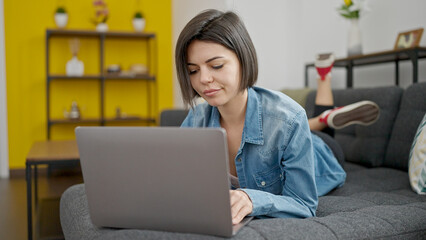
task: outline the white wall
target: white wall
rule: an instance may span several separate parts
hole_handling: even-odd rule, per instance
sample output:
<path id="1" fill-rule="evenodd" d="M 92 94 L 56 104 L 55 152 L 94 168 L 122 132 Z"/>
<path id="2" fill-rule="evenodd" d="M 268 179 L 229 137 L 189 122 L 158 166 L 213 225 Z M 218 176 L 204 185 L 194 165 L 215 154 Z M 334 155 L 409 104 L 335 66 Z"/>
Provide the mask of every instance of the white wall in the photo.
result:
<path id="1" fill-rule="evenodd" d="M 338 58 L 346 57 L 347 38 L 349 27 L 349 21 L 338 15 L 336 9 L 344 0 L 268 0 L 264 1 L 254 0 L 219 0 L 215 1 L 203 0 L 173 0 L 173 45 L 175 43 L 181 30 L 189 20 L 202 10 L 210 8 L 216 8 L 222 10 L 235 10 L 243 19 L 255 45 L 259 59 L 259 77 L 257 85 L 277 90 L 284 88 L 299 88 L 304 86 L 304 67 L 307 62 L 313 62 L 315 55 L 322 52 L 334 52 Z M 426 14 L 421 13 L 426 7 L 426 1 L 422 0 L 368 0 L 370 10 L 360 21 L 364 53 L 391 50 L 393 46 L 398 33 L 420 27 L 426 28 Z M 394 64 L 381 64 L 371 66 L 359 67 L 354 70 L 354 87 L 386 86 L 394 84 Z M 407 86 L 412 82 L 411 66 L 409 62 L 400 63 L 400 78 L 401 86 Z M 345 70 L 334 68 L 333 73 L 333 88 L 345 88 Z M 419 61 L 419 81 L 426 81 L 426 61 Z M 175 107 L 181 107 L 180 91 L 175 78 Z M 309 73 L 310 87 L 315 87 L 315 71 L 313 68 Z M 421 42 L 421 46 L 426 46 L 426 31 Z"/>
<path id="2" fill-rule="evenodd" d="M 225 0 L 217 0 L 213 1 L 207 0 L 172 0 L 172 18 L 173 24 L 172 28 L 173 32 L 172 37 L 173 35 L 172 43 L 173 41 L 173 62 L 174 64 L 174 53 L 177 40 L 181 31 L 188 22 L 196 15 L 200 12 L 206 9 L 218 9 L 224 11 L 228 9 L 228 5 L 229 1 Z M 180 108 L 184 106 L 183 105 L 179 84 L 177 80 L 176 73 L 175 65 L 173 64 L 173 74 L 174 104 L 176 108 Z"/>
<path id="3" fill-rule="evenodd" d="M 0 0 L 0 178 L 9 178 L 8 149 L 8 137 L 7 124 L 6 91 L 6 87 L 5 60 L 4 23 L 4 17 L 3 0 Z"/>
<path id="4" fill-rule="evenodd" d="M 235 10 L 242 18 L 251 36 L 258 55 L 259 67 L 259 76 L 257 85 L 268 88 L 275 89 L 280 89 L 286 87 L 298 87 L 299 77 L 296 73 L 300 72 L 303 68 L 293 63 L 302 61 L 301 49 L 297 47 L 300 40 L 301 27 L 300 16 L 302 1 L 294 1 L 270 0 L 266 1 L 250 0 L 235 0 Z M 301 69 L 294 69 L 297 67 Z"/>
<path id="5" fill-rule="evenodd" d="M 277 52 L 284 53 L 290 52 L 296 50 L 290 46 L 298 40 L 289 38 L 286 35 L 289 30 L 298 31 L 298 28 L 292 24 L 292 20 L 297 14 L 293 11 L 291 7 L 285 7 L 289 5 L 297 7 L 301 4 L 297 1 L 267 0 L 268 4 L 263 4 L 259 1 L 255 0 L 219 0 L 215 1 L 203 0 L 173 0 L 173 42 L 174 48 L 180 32 L 189 20 L 201 11 L 207 9 L 218 9 L 223 11 L 230 10 L 237 12 L 243 20 L 251 36 L 257 51 L 259 63 L 259 76 L 258 85 L 270 88 L 277 89 L 277 85 L 278 79 L 287 79 L 286 74 L 291 74 L 295 72 L 290 70 L 290 64 L 292 60 L 288 58 L 285 54 L 277 54 Z M 176 107 L 183 107 L 182 103 L 180 91 L 175 72 L 174 73 L 174 102 Z M 294 57 L 300 59 L 302 55 L 294 54 Z M 277 30 L 272 30 L 272 26 L 280 28 Z M 286 14 L 282 14 L 282 9 L 286 9 Z M 277 26 L 270 24 L 272 22 L 277 22 Z M 270 33 L 271 37 L 265 38 Z M 273 69 L 277 70 L 271 71 Z"/>
<path id="6" fill-rule="evenodd" d="M 396 38 L 399 32 L 410 30 L 421 27 L 426 28 L 426 16 L 423 12 L 426 7 L 426 1 L 422 0 L 407 0 L 403 1 L 397 0 L 367 0 L 370 11 L 360 18 L 360 26 L 362 33 L 363 52 L 368 54 L 380 51 L 385 51 L 393 49 Z M 301 18 L 303 33 L 303 41 L 298 48 L 303 48 L 303 62 L 298 64 L 303 64 L 311 61 L 316 52 L 323 52 L 332 51 L 336 53 L 337 57 L 346 57 L 347 38 L 349 26 L 349 22 L 345 19 L 337 14 L 335 10 L 343 1 L 337 0 L 320 1 L 310 0 L 303 0 L 303 9 Z M 389 86 L 394 84 L 394 64 L 388 63 L 355 68 L 354 73 L 354 87 Z M 410 62 L 402 62 L 400 65 L 400 85 L 404 88 L 412 83 L 412 70 Z M 333 86 L 336 88 L 345 88 L 345 70 L 335 68 Z M 426 81 L 426 61 L 422 60 L 419 63 L 419 81 Z M 315 69 L 309 73 L 311 86 L 315 87 Z M 426 34 L 423 35 L 420 45 L 426 46 Z M 326 29 L 322 31 L 319 29 L 324 29 L 324 25 Z"/>

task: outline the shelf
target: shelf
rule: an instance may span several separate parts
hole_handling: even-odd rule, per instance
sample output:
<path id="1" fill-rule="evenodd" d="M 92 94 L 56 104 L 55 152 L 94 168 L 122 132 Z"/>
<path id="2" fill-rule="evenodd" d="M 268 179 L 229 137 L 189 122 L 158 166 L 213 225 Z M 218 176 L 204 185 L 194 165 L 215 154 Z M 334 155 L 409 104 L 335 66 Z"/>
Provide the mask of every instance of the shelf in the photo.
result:
<path id="1" fill-rule="evenodd" d="M 361 55 L 352 56 L 345 58 L 339 58 L 335 60 L 334 65 L 336 67 L 348 67 L 349 65 L 354 66 L 358 66 L 376 64 L 392 62 L 399 61 L 410 60 L 412 54 L 416 54 L 418 58 L 426 58 L 426 47 L 413 47 L 413 48 L 393 50 L 386 51 L 367 54 Z M 314 67 L 314 63 L 309 63 L 305 66 Z"/>
<path id="2" fill-rule="evenodd" d="M 99 75 L 92 75 L 74 76 L 69 76 L 62 74 L 50 74 L 52 75 L 48 75 L 47 77 L 52 80 L 55 79 L 65 79 L 63 80 L 70 79 L 100 79 L 103 77 Z"/>
<path id="3" fill-rule="evenodd" d="M 133 32 L 115 31 L 110 31 L 104 33 L 106 37 L 118 37 L 123 38 L 121 37 L 128 38 L 155 38 L 155 34 L 151 33 L 146 33 L 142 32 L 142 33 Z"/>
<path id="4" fill-rule="evenodd" d="M 108 79 L 114 79 L 121 80 L 119 79 L 128 80 L 147 80 L 154 81 L 156 80 L 155 76 L 150 75 L 146 74 L 128 75 L 112 74 L 98 75 L 94 75 L 74 76 L 69 76 L 62 74 L 55 74 L 51 75 L 46 76 L 51 80 L 57 79 L 60 80 L 68 80 L 66 79 L 75 80 L 91 80 Z"/>
<path id="5" fill-rule="evenodd" d="M 128 117 L 124 118 L 106 118 L 105 121 L 111 123 L 117 122 L 115 123 L 122 122 L 140 122 L 155 123 L 156 120 L 154 118 L 140 117 Z"/>
<path id="6" fill-rule="evenodd" d="M 103 119 L 97 118 L 91 118 L 83 119 L 85 118 L 81 119 L 52 119 L 48 122 L 51 124 L 80 124 L 97 123 L 101 123 Z M 156 120 L 153 118 L 133 116 L 132 117 L 120 118 L 105 118 L 104 121 L 113 123 L 116 122 L 140 122 L 155 123 Z"/>
<path id="7" fill-rule="evenodd" d="M 153 33 L 141 32 L 143 33 L 134 32 L 116 31 L 98 32 L 93 30 L 63 29 L 47 29 L 46 32 L 48 36 L 61 36 L 70 37 L 68 36 L 75 37 L 99 37 L 103 36 L 108 37 L 131 38 L 155 38 L 155 34 Z"/>
<path id="8" fill-rule="evenodd" d="M 131 80 L 150 80 L 154 81 L 156 80 L 155 76 L 150 75 L 146 74 L 127 75 L 113 74 L 107 74 L 103 76 L 106 78 L 104 79 L 115 79 L 120 80 L 118 79 Z"/>
<path id="9" fill-rule="evenodd" d="M 347 87 L 350 88 L 353 86 L 353 68 L 359 66 L 363 66 L 376 64 L 389 63 L 395 63 L 395 85 L 399 85 L 399 61 L 411 61 L 413 69 L 413 83 L 418 82 L 418 60 L 426 58 L 426 47 L 418 46 L 420 47 L 415 47 L 403 49 L 397 49 L 367 54 L 361 55 L 352 56 L 345 58 L 339 58 L 334 61 L 334 67 L 342 67 L 347 69 L 347 74 L 346 79 L 347 83 Z M 305 66 L 305 86 L 308 87 L 308 68 L 315 68 L 314 63 L 307 63 Z"/>
<path id="10" fill-rule="evenodd" d="M 80 119 L 52 119 L 48 121 L 51 124 L 68 124 L 85 123 L 100 123 L 101 121 L 101 119 L 99 118 L 89 118 L 85 119 L 84 118 Z"/>
<path id="11" fill-rule="evenodd" d="M 47 89 L 46 93 L 47 139 L 51 138 L 51 127 L 56 124 L 71 125 L 87 125 L 91 124 L 103 126 L 107 124 L 115 124 L 117 125 L 136 122 L 148 125 L 155 124 L 157 115 L 154 109 L 157 107 L 156 92 L 156 76 L 152 73 L 157 73 L 156 63 L 157 41 L 155 33 L 140 33 L 128 31 L 116 31 L 98 32 L 93 30 L 65 29 L 46 29 L 46 79 Z M 50 85 L 54 81 L 72 81 L 70 80 L 87 81 L 99 81 L 97 96 L 99 96 L 99 114 L 92 114 L 99 117 L 76 119 L 74 120 L 61 118 L 59 114 L 57 119 L 51 119 L 51 108 L 50 103 L 51 89 Z M 82 76 L 68 76 L 64 73 L 51 73 L 49 70 L 51 40 L 57 38 L 75 38 L 88 38 L 97 42 L 99 47 L 99 53 L 98 62 L 99 70 L 91 74 L 87 74 Z M 121 84 L 125 85 L 129 83 L 128 81 L 144 81 L 148 82 L 139 86 L 146 90 L 146 117 L 136 116 L 129 116 L 126 118 L 117 118 L 113 117 L 107 118 L 105 115 L 106 108 L 105 103 L 107 95 L 106 92 L 107 85 L 117 83 L 112 81 L 117 81 Z M 146 58 L 147 74 L 132 74 L 128 72 L 114 73 L 109 73 L 105 70 L 105 55 L 106 49 L 109 45 L 106 44 L 110 39 L 112 43 L 117 40 L 130 42 L 135 41 L 144 42 L 142 50 L 146 51 Z M 120 44 L 115 47 L 126 47 L 126 44 Z M 134 114 L 142 114 L 139 111 Z"/>

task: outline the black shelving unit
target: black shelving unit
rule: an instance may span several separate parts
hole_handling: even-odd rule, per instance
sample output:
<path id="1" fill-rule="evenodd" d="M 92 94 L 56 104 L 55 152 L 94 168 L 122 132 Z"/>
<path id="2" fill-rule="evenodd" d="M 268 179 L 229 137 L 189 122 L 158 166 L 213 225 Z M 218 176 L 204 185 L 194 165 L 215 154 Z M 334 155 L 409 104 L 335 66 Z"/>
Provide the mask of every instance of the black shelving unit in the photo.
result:
<path id="1" fill-rule="evenodd" d="M 151 124 L 156 122 L 156 114 L 154 109 L 157 109 L 156 90 L 155 84 L 157 71 L 156 66 L 156 54 L 157 50 L 156 41 L 156 35 L 152 33 L 117 32 L 100 32 L 85 30 L 69 30 L 47 29 L 46 32 L 46 88 L 47 140 L 51 139 L 51 126 L 57 124 L 98 124 L 102 126 L 108 123 L 142 122 Z M 76 120 L 66 119 L 52 119 L 51 116 L 50 96 L 51 92 L 50 86 L 52 81 L 66 81 L 68 80 L 95 81 L 99 81 L 100 87 L 100 114 L 99 118 L 81 119 Z M 49 69 L 50 59 L 50 41 L 54 38 L 75 38 L 93 38 L 99 40 L 99 61 L 100 65 L 99 74 L 79 76 L 68 76 L 64 74 L 52 74 Z M 148 87 L 147 94 L 148 103 L 147 105 L 149 116 L 145 117 L 113 118 L 106 118 L 104 113 L 105 91 L 105 82 L 109 80 L 130 80 L 151 82 L 153 86 L 153 90 Z M 106 73 L 104 69 L 105 43 L 106 39 L 129 39 L 147 41 L 147 66 L 151 74 L 135 75 L 125 75 Z"/>
<path id="2" fill-rule="evenodd" d="M 353 69 L 356 67 L 376 64 L 391 63 L 395 63 L 395 85 L 399 86 L 399 61 L 411 61 L 412 65 L 413 84 L 418 82 L 418 63 L 419 59 L 426 58 L 426 47 L 412 47 L 414 48 L 401 49 L 379 52 L 369 54 L 352 56 L 350 57 L 338 59 L 335 60 L 334 67 L 341 67 L 346 68 L 346 82 L 347 88 L 353 88 Z M 315 68 L 314 63 L 307 63 L 305 66 L 305 87 L 308 87 L 309 82 L 308 79 L 308 72 L 309 68 Z"/>

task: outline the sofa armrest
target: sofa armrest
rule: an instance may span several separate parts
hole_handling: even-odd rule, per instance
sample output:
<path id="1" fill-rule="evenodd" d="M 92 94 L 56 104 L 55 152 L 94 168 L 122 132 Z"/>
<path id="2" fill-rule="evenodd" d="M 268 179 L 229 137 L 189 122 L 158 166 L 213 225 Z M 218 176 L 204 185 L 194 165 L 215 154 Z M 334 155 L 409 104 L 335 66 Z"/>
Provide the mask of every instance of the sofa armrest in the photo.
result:
<path id="1" fill-rule="evenodd" d="M 84 184 L 80 184 L 69 187 L 62 195 L 60 202 L 60 216 L 61 224 L 65 239 L 70 240 L 74 240 L 94 239 L 103 234 L 107 232 L 113 230 L 109 229 L 99 228 L 94 225 L 93 224 L 90 218 Z"/>
<path id="2" fill-rule="evenodd" d="M 302 88 L 298 89 L 284 89 L 280 91 L 285 94 L 301 105 L 303 107 L 305 107 L 307 99 L 308 94 L 315 90 L 314 89 L 308 88 Z"/>

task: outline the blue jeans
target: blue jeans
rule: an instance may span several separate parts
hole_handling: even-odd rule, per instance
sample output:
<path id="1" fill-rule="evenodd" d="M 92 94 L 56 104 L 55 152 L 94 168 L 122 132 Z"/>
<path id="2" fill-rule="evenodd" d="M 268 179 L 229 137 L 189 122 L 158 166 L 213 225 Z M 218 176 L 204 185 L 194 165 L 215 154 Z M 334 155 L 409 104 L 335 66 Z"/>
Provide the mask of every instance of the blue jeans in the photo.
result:
<path id="1" fill-rule="evenodd" d="M 334 138 L 334 129 L 327 127 L 320 131 L 310 131 L 314 134 L 321 138 L 330 148 L 337 159 L 340 165 L 343 167 L 344 161 L 344 154 L 342 148 Z M 324 111 L 329 110 L 334 108 L 334 106 L 315 105 L 314 110 L 314 116 L 318 116 L 324 112 Z"/>

